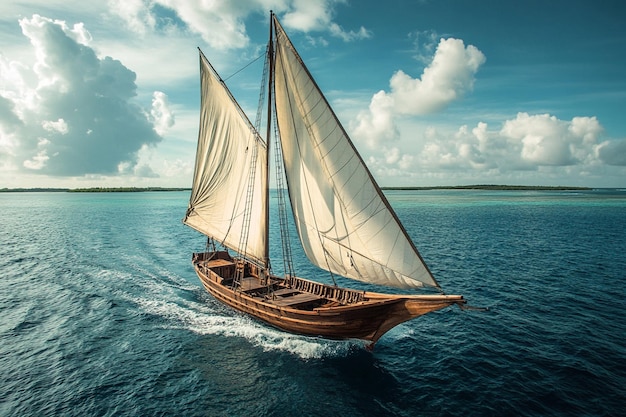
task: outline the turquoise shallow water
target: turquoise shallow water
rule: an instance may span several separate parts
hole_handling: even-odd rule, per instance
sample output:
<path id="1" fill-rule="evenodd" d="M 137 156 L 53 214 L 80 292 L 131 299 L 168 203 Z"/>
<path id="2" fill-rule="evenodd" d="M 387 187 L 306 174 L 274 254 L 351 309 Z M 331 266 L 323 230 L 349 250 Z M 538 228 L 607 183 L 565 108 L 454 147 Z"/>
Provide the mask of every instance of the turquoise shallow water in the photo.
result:
<path id="1" fill-rule="evenodd" d="M 359 342 L 334 342 L 285 334 L 239 314 L 217 303 L 203 291 L 190 265 L 191 252 L 203 249 L 204 237 L 181 224 L 189 193 L 175 192 L 82 194 L 64 193 L 0 193 L 0 416 L 79 415 L 291 416 L 296 415 L 392 416 L 445 415 L 482 416 L 621 416 L 626 399 L 626 191 L 600 190 L 579 192 L 387 191 L 387 196 L 443 288 L 449 293 L 462 293 L 473 305 L 490 307 L 488 312 L 468 312 L 454 308 L 436 312 L 397 327 L 380 340 L 373 354 L 365 351 Z M 300 258 L 296 264 L 298 274 L 307 277 L 319 273 Z"/>

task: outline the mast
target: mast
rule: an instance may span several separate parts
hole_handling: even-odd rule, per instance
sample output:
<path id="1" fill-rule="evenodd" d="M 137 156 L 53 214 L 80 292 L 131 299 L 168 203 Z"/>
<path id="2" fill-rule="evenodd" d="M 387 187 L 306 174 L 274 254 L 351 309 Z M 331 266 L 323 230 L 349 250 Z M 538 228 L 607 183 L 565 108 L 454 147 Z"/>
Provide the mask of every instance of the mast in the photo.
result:
<path id="1" fill-rule="evenodd" d="M 274 74 L 273 45 L 273 11 L 270 11 L 270 22 L 269 35 L 268 54 L 269 66 L 268 89 L 267 127 L 266 142 L 266 164 L 267 180 L 265 186 L 265 223 L 268 228 L 265 235 L 265 254 L 264 259 L 266 274 L 269 275 L 269 237 L 269 175 L 271 131 L 272 109 L 273 93 L 272 89 Z"/>

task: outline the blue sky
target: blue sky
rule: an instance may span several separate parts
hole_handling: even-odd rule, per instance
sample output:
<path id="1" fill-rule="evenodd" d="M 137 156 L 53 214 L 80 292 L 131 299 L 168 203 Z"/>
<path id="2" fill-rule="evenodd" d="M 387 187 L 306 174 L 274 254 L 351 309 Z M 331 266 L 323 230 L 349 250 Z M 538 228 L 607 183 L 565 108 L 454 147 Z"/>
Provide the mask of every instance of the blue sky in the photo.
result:
<path id="1" fill-rule="evenodd" d="M 380 185 L 420 186 L 474 184 L 573 185 L 597 187 L 626 187 L 626 6 L 620 1 L 514 1 L 304 0 L 242 0 L 205 2 L 197 0 L 110 0 L 95 4 L 72 0 L 23 1 L 0 4 L 0 187 L 190 186 L 198 127 L 198 59 L 196 47 L 200 47 L 225 79 L 262 54 L 268 35 L 269 9 L 275 11 Z M 226 81 L 252 120 L 256 112 L 262 64 L 260 60 Z"/>

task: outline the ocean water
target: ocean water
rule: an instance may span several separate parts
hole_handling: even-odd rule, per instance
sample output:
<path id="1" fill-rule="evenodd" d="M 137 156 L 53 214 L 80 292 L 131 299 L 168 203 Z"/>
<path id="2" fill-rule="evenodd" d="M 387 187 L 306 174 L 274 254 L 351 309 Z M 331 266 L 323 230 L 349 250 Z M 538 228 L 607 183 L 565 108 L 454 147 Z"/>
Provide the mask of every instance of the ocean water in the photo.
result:
<path id="1" fill-rule="evenodd" d="M 398 326 L 382 338 L 371 353 L 360 342 L 323 340 L 285 334 L 224 307 L 204 292 L 190 265 L 191 252 L 204 249 L 204 237 L 182 224 L 188 192 L 111 193 L 0 193 L 0 416 L 297 416 L 624 416 L 626 392 L 626 190 L 564 192 L 436 191 L 387 191 L 387 196 L 446 293 L 464 295 L 471 305 L 490 308 L 486 311 L 463 311 L 455 307 L 436 312 Z M 297 273 L 305 277 L 320 273 L 298 258 Z"/>

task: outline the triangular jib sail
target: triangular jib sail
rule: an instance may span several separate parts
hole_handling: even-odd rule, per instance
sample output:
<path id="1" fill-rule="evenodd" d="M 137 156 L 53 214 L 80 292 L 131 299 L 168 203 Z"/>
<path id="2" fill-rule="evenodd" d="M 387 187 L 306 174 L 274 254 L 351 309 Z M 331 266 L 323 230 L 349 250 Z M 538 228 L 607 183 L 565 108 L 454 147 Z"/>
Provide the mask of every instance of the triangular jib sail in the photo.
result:
<path id="1" fill-rule="evenodd" d="M 267 225 L 265 218 L 267 173 L 265 144 L 226 87 L 204 56 L 200 52 L 201 94 L 201 110 L 199 135 L 191 197 L 184 223 L 260 264 L 265 263 Z"/>
<path id="2" fill-rule="evenodd" d="M 297 229 L 306 254 L 313 263 L 336 274 L 362 281 L 403 288 L 438 285 L 409 238 L 332 110 L 274 15 L 274 25 L 276 34 L 275 73 L 275 93 L 276 109 L 289 192 Z"/>

